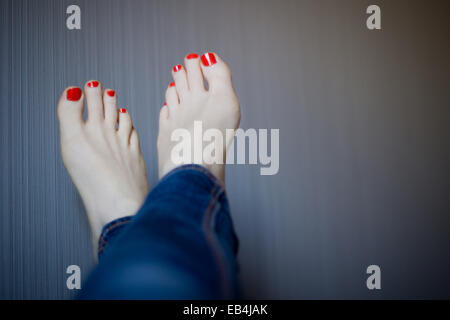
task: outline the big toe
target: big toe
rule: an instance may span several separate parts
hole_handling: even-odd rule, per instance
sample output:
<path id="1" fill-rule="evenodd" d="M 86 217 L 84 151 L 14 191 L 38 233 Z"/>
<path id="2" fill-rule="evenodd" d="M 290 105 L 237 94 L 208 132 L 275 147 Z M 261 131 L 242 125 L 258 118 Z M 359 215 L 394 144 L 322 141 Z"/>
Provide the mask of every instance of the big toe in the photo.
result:
<path id="1" fill-rule="evenodd" d="M 82 126 L 83 122 L 82 118 L 84 97 L 83 93 L 81 89 L 77 87 L 67 87 L 64 91 L 60 98 L 57 111 L 60 124 L 61 134 L 63 136 L 71 135 L 76 133 Z"/>
<path id="2" fill-rule="evenodd" d="M 215 92 L 219 91 L 222 92 L 233 91 L 232 83 L 231 74 L 230 70 L 227 64 L 216 54 L 211 52 L 207 52 L 200 57 L 201 62 L 202 72 L 208 83 L 209 91 Z"/>

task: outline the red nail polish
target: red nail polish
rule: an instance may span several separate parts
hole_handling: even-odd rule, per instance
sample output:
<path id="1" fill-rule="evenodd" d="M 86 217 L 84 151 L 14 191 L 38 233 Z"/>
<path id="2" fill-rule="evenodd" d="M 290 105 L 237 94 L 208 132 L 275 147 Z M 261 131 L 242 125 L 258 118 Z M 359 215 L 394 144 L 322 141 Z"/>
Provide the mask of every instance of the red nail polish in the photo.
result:
<path id="1" fill-rule="evenodd" d="M 113 90 L 108 90 L 107 93 L 110 97 L 114 97 L 115 95 L 115 91 Z"/>
<path id="2" fill-rule="evenodd" d="M 166 101 L 163 106 L 167 106 L 167 105 Z"/>
<path id="3" fill-rule="evenodd" d="M 177 72 L 182 69 L 182 65 L 176 65 L 173 67 L 173 71 L 176 72 Z"/>
<path id="4" fill-rule="evenodd" d="M 192 54 L 189 54 L 185 57 L 188 59 L 194 59 L 198 58 L 198 54 L 194 53 L 190 53 Z"/>
<path id="5" fill-rule="evenodd" d="M 99 83 L 98 81 L 92 81 L 88 83 L 88 87 L 94 88 L 92 87 L 98 87 Z"/>
<path id="6" fill-rule="evenodd" d="M 81 98 L 82 94 L 82 90 L 79 88 L 70 88 L 72 89 L 68 89 L 66 95 L 67 99 L 71 101 L 77 101 Z"/>
<path id="7" fill-rule="evenodd" d="M 201 56 L 201 60 L 204 66 L 209 66 L 214 65 L 217 61 L 214 54 L 209 52 L 207 53 L 206 53 Z"/>
<path id="8" fill-rule="evenodd" d="M 170 87 L 174 87 L 175 85 L 174 81 L 173 83 L 172 81 L 169 85 Z"/>
<path id="9" fill-rule="evenodd" d="M 127 113 L 127 109 L 125 108 L 120 108 L 119 111 L 121 113 Z"/>

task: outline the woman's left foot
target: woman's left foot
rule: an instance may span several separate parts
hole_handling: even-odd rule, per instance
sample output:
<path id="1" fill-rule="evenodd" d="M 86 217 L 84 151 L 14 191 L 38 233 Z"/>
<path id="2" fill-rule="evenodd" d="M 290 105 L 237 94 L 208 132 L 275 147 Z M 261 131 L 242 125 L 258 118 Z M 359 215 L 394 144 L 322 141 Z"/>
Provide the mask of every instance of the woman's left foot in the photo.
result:
<path id="1" fill-rule="evenodd" d="M 126 109 L 117 109 L 116 93 L 110 89 L 103 91 L 101 84 L 97 81 L 90 81 L 85 85 L 84 92 L 78 87 L 69 87 L 63 93 L 58 104 L 58 114 L 60 126 L 61 150 L 63 162 L 80 194 L 85 206 L 91 227 L 94 244 L 98 241 L 99 236 L 104 225 L 118 218 L 135 214 L 143 203 L 149 191 L 145 163 L 141 152 L 139 139 L 136 131 L 133 127 L 130 115 Z M 88 118 L 84 123 L 82 117 L 85 95 L 87 100 Z"/>

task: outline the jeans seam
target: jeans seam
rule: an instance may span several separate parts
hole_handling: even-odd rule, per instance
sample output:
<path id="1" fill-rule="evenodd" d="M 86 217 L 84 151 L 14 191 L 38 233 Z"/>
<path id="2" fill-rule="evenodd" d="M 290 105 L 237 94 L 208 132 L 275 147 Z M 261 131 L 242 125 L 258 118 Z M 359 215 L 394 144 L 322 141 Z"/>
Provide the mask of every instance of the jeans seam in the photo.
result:
<path id="1" fill-rule="evenodd" d="M 131 217 L 123 217 L 125 218 L 120 218 L 106 226 L 106 229 L 103 230 L 101 235 L 99 239 L 99 246 L 97 251 L 99 256 L 101 255 L 104 249 L 108 243 L 108 238 L 110 233 L 120 227 L 131 222 Z"/>

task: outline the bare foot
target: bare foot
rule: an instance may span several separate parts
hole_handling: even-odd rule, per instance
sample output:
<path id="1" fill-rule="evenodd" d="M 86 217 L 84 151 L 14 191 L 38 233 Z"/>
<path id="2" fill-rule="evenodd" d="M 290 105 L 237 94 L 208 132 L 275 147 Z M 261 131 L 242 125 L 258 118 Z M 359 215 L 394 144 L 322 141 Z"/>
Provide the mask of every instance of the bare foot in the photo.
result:
<path id="1" fill-rule="evenodd" d="M 143 203 L 149 190 L 146 173 L 145 163 L 141 153 L 139 139 L 136 131 L 133 127 L 130 115 L 126 109 L 117 110 L 115 90 L 108 89 L 103 92 L 101 84 L 97 81 L 90 81 L 85 86 L 84 91 L 87 99 L 88 117 L 86 123 L 82 119 L 84 103 L 84 95 L 81 89 L 76 87 L 69 87 L 63 92 L 58 105 L 58 114 L 60 125 L 61 149 L 63 162 L 80 194 L 85 206 L 92 231 L 95 247 L 104 224 L 121 217 L 135 214 Z"/>
<path id="2" fill-rule="evenodd" d="M 174 82 L 170 84 L 166 92 L 166 105 L 161 109 L 158 142 L 159 174 L 160 178 L 176 167 L 183 164 L 197 163 L 209 169 L 215 176 L 224 182 L 226 149 L 232 141 L 233 135 L 227 137 L 226 130 L 234 130 L 239 126 L 240 118 L 240 106 L 232 84 L 231 73 L 225 62 L 217 55 L 213 53 L 206 53 L 201 57 L 195 54 L 190 54 L 184 59 L 185 67 L 178 65 L 174 66 L 172 73 Z M 189 157 L 181 163 L 174 161 L 173 151 L 179 142 L 175 141 L 172 136 L 176 130 L 181 128 L 190 134 L 194 139 L 194 122 L 201 122 L 203 133 L 209 129 L 215 129 L 221 132 L 225 140 L 221 143 L 222 161 L 211 162 L 203 156 L 203 148 L 197 150 L 193 147 Z M 208 90 L 204 85 L 204 78 L 208 84 Z"/>

